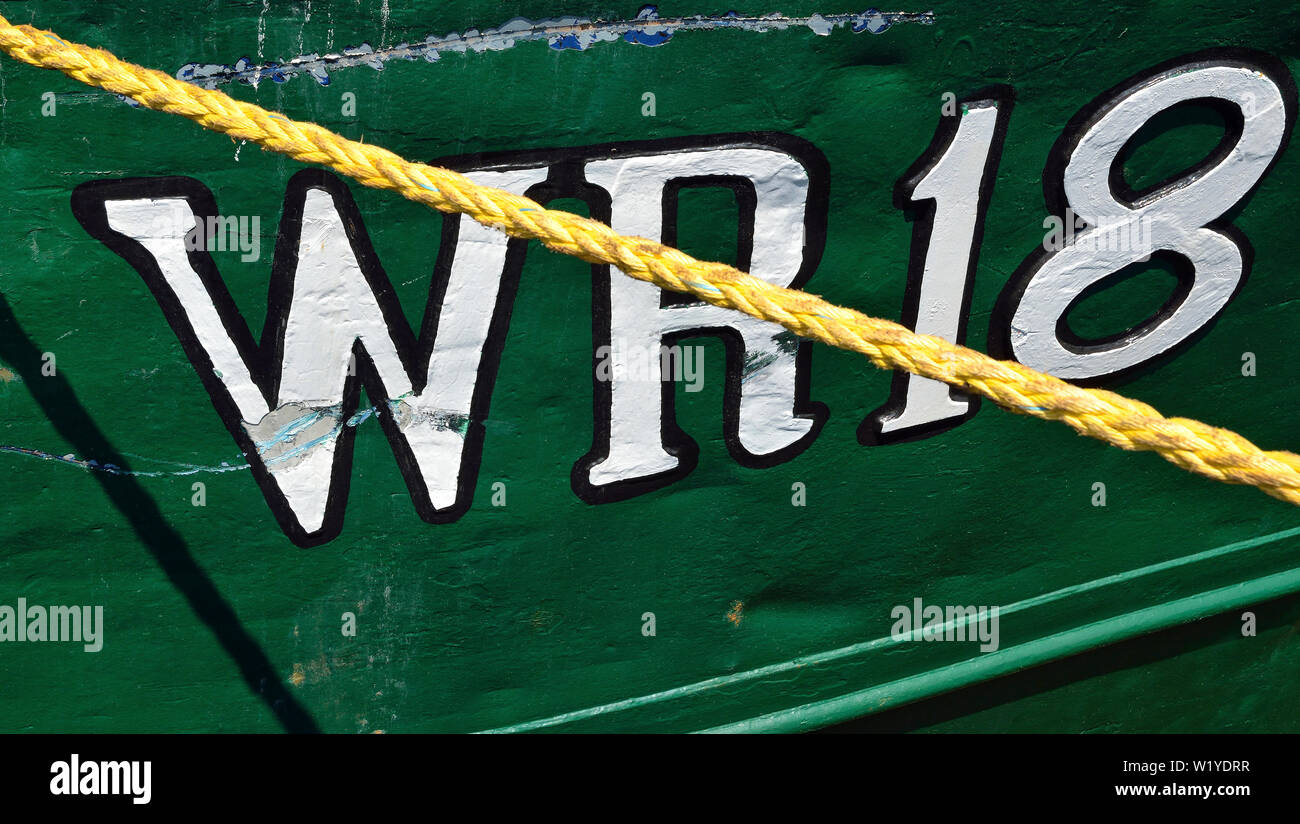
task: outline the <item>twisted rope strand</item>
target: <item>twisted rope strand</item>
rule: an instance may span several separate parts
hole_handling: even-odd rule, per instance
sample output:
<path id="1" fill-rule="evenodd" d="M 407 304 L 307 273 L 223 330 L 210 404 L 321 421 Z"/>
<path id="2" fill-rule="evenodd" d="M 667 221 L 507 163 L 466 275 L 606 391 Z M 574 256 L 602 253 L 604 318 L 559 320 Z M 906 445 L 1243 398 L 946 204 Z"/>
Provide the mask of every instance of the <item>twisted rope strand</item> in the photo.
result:
<path id="1" fill-rule="evenodd" d="M 147 108 L 179 115 L 210 129 L 307 163 L 324 165 L 369 187 L 390 190 L 444 212 L 464 214 L 515 237 L 540 240 L 547 248 L 591 262 L 615 266 L 630 276 L 774 323 L 799 335 L 863 354 L 880 368 L 902 370 L 976 393 L 1013 412 L 1063 422 L 1078 432 L 1126 450 L 1153 451 L 1185 470 L 1227 483 L 1252 485 L 1279 499 L 1300 505 L 1300 456 L 1287 452 L 1262 450 L 1238 434 L 1186 418 L 1166 418 L 1150 406 L 1109 391 L 1082 388 L 1012 361 L 1000 361 L 937 337 L 918 334 L 898 324 L 834 305 L 805 292 L 773 285 L 727 265 L 699 261 L 678 250 L 645 238 L 620 235 L 604 224 L 563 211 L 548 210 L 528 198 L 476 184 L 457 172 L 408 161 L 385 149 L 348 140 L 312 123 L 295 121 L 212 90 L 190 85 L 166 74 L 122 61 L 107 51 L 64 41 L 51 32 L 12 24 L 0 16 L 0 47 L 14 58 L 38 67 L 55 69 L 86 84 L 129 97 Z"/>

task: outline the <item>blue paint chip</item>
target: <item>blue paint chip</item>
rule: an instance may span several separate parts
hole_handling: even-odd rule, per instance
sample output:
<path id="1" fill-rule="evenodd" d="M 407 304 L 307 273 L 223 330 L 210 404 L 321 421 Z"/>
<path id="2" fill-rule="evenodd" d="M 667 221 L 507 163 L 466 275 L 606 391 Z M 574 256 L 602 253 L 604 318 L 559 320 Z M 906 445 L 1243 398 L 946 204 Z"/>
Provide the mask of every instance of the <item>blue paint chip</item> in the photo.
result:
<path id="1" fill-rule="evenodd" d="M 669 32 L 649 33 L 643 30 L 633 30 L 624 34 L 624 40 L 629 43 L 646 46 L 659 46 L 668 42 L 673 35 Z"/>
<path id="2" fill-rule="evenodd" d="M 582 44 L 577 36 L 572 34 L 568 34 L 552 39 L 549 43 L 550 48 L 557 50 L 576 50 L 581 51 L 587 48 Z"/>
<path id="3" fill-rule="evenodd" d="M 628 43 L 647 46 L 659 46 L 669 41 L 671 33 L 667 31 L 657 32 L 650 32 L 643 29 L 633 29 L 624 34 L 623 39 Z M 654 21 L 659 19 L 658 8 L 654 5 L 643 5 L 634 18 L 639 21 Z"/>
<path id="4" fill-rule="evenodd" d="M 347 420 L 346 426 L 351 427 L 355 427 L 359 425 L 369 418 L 375 411 L 373 407 L 357 412 Z"/>
<path id="5" fill-rule="evenodd" d="M 866 31 L 872 34 L 878 34 L 888 29 L 892 24 L 878 9 L 872 8 L 860 14 L 853 16 L 851 23 L 851 30 L 855 33 Z"/>

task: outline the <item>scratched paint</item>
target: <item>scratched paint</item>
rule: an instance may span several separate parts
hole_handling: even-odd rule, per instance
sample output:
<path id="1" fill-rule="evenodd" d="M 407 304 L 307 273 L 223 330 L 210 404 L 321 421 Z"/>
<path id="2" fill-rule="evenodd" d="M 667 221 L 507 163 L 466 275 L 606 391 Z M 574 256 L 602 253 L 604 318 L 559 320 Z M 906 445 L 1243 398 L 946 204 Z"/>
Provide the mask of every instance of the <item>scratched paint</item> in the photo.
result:
<path id="1" fill-rule="evenodd" d="M 181 468 L 169 471 L 128 470 L 112 463 L 102 463 L 94 459 L 81 459 L 72 454 L 59 455 L 39 450 L 9 445 L 0 445 L 0 453 L 23 456 L 66 466 L 118 476 L 129 477 L 156 478 L 185 476 L 203 473 L 223 473 L 248 469 L 248 464 L 223 462 L 219 465 L 205 466 L 175 463 L 174 465 Z M 146 458 L 141 460 L 153 462 L 156 460 Z"/>
<path id="2" fill-rule="evenodd" d="M 286 463 L 332 440 L 344 427 L 353 428 L 374 417 L 379 410 L 374 406 L 359 410 L 345 420 L 341 420 L 341 409 L 337 406 L 313 408 L 298 404 L 288 404 L 276 411 L 284 410 L 294 414 L 276 416 L 272 414 L 257 425 L 249 425 L 250 434 L 263 435 L 255 443 L 267 464 Z M 0 453 L 23 456 L 66 466 L 118 476 L 142 478 L 178 477 L 206 473 L 217 474 L 250 469 L 241 457 L 215 465 L 196 465 L 134 455 L 127 455 L 149 463 L 167 464 L 177 468 L 172 470 L 129 470 L 111 463 L 79 458 L 71 454 L 60 455 L 36 449 L 0 444 Z M 436 426 L 464 433 L 469 421 L 465 416 L 449 413 L 410 412 L 408 405 L 396 400 L 391 403 L 394 416 L 400 421 L 413 414 L 420 414 L 435 420 Z M 22 380 L 0 366 L 0 380 L 9 382 Z"/>
<path id="3" fill-rule="evenodd" d="M 344 428 L 354 428 L 375 415 L 379 409 L 372 407 L 359 411 L 344 419 L 341 404 L 315 405 L 291 401 L 271 411 L 258 422 L 244 422 L 244 426 L 263 460 L 269 466 L 280 464 L 292 466 L 312 452 L 334 442 Z M 446 410 L 427 410 L 411 405 L 404 396 L 387 401 L 386 408 L 399 429 L 404 430 L 415 424 L 429 422 L 438 431 L 454 431 L 464 437 L 469 425 L 469 416 Z"/>
<path id="4" fill-rule="evenodd" d="M 484 453 L 470 510 L 452 524 L 419 519 L 369 396 L 359 405 L 347 526 L 336 542 L 304 552 L 285 540 L 208 396 L 140 277 L 72 219 L 69 192 L 84 180 L 185 175 L 204 182 L 224 213 L 257 215 L 274 228 L 295 163 L 237 145 L 176 118 L 114 105 L 60 105 L 57 117 L 40 116 L 41 93 L 81 94 L 76 83 L 0 59 L 5 206 L 0 212 L 0 362 L 13 376 L 0 390 L 0 471 L 0 592 L 42 603 L 104 603 L 109 639 L 99 655 L 0 647 L 0 669 L 24 674 L 5 683 L 0 731 L 281 731 L 277 700 L 297 700 L 322 731 L 697 730 L 870 688 L 871 710 L 987 679 L 955 645 L 889 644 L 890 607 L 921 596 L 928 602 L 1021 604 L 1004 623 L 1001 656 L 1044 638 L 1075 638 L 1135 610 L 1292 569 L 1300 543 L 1295 510 L 1245 489 L 1214 484 L 988 405 L 967 423 L 931 438 L 879 448 L 858 445 L 855 428 L 889 396 L 892 379 L 852 353 L 813 347 L 810 397 L 831 410 L 823 435 L 797 460 L 760 470 L 738 466 L 722 436 L 724 342 L 705 337 L 705 390 L 676 396 L 677 425 L 699 444 L 698 466 L 674 486 L 631 500 L 592 506 L 574 498 L 568 473 L 593 444 L 591 267 L 529 248 L 487 417 Z M 825 257 L 806 289 L 879 317 L 899 317 L 916 225 L 895 204 L 893 185 L 930 145 L 943 97 L 1008 82 L 1018 90 L 971 299 L 970 346 L 984 350 L 989 311 L 1013 271 L 1043 241 L 1043 167 L 1063 124 L 1105 89 L 1163 59 L 1215 45 L 1249 45 L 1299 66 L 1294 3 L 1190 16 L 1180 0 L 1105 3 L 935 4 L 935 25 L 899 25 L 875 39 L 793 23 L 784 31 L 675 30 L 663 47 L 606 39 L 571 57 L 536 39 L 431 66 L 403 61 L 336 74 L 334 83 L 227 84 L 233 93 L 417 158 L 764 130 L 796 135 L 824 152 L 832 175 Z M 1300 678 L 1300 598 L 1259 605 L 1260 635 L 1243 640 L 1238 610 L 1075 657 L 1052 673 L 1030 669 L 876 717 L 885 730 L 1298 730 L 1289 684 Z M 391 4 L 386 39 L 379 0 L 297 2 L 99 4 L 19 0 L 5 14 L 162 68 L 256 54 L 260 21 L 265 60 L 367 42 L 382 53 L 398 39 L 558 16 L 555 0 L 454 0 Z M 1241 426 L 1262 444 L 1295 446 L 1291 263 L 1300 253 L 1291 224 L 1300 175 L 1294 143 L 1232 223 L 1254 247 L 1254 270 L 1229 312 L 1180 358 L 1120 388 L 1169 412 Z M 414 330 L 426 309 L 442 219 L 392 195 L 349 184 L 374 247 Z M 184 546 L 221 599 L 270 666 L 250 669 L 159 568 L 159 549 Z M 1197 120 L 1139 146 L 1124 166 L 1136 186 L 1178 175 L 1217 146 L 1223 128 Z M 222 281 L 258 336 L 272 265 L 216 255 Z M 735 234 L 736 208 L 681 202 L 679 241 L 701 223 Z M 193 473 L 174 457 L 212 472 L 139 481 L 75 463 L 110 459 L 133 470 Z M 568 2 L 562 13 L 633 22 L 638 4 Z M 826 0 L 755 0 L 740 11 L 755 18 L 774 7 L 809 21 Z M 1108 294 L 1078 308 L 1091 324 L 1124 320 Z M 736 253 L 709 234 L 689 249 L 709 260 Z M 358 92 L 358 116 L 339 118 L 341 89 Z M 1169 296 L 1136 276 L 1131 284 L 1157 307 Z M 41 376 L 40 353 L 57 352 L 60 378 Z M 1258 376 L 1239 375 L 1243 351 L 1258 355 Z M 1108 484 L 1108 506 L 1090 505 L 1092 482 Z M 357 637 L 340 634 L 341 612 L 357 613 Z M 641 116 L 643 92 L 658 95 L 658 116 Z M 656 613 L 658 636 L 642 636 L 643 613 Z M 191 503 L 196 479 L 206 482 L 206 507 Z M 806 506 L 791 505 L 793 483 L 806 485 Z M 723 11 L 682 0 L 675 10 Z"/>
<path id="5" fill-rule="evenodd" d="M 883 12 L 873 8 L 859 13 L 821 14 L 788 17 L 778 12 L 761 15 L 741 15 L 733 11 L 722 15 L 661 17 L 656 6 L 646 5 L 630 20 L 604 21 L 572 16 L 531 20 L 519 16 L 493 28 L 428 36 L 422 41 L 377 48 L 367 43 L 323 55 L 312 53 L 277 62 L 261 62 L 265 31 L 259 16 L 257 61 L 244 57 L 231 64 L 189 63 L 179 69 L 175 77 L 210 89 L 231 81 L 255 85 L 267 79 L 278 84 L 305 73 L 322 85 L 331 83 L 331 72 L 362 65 L 381 71 L 386 63 L 395 60 L 437 62 L 443 54 L 507 50 L 522 42 L 546 42 L 553 50 L 585 50 L 599 43 L 618 42 L 651 47 L 662 46 L 678 33 L 730 29 L 759 33 L 805 27 L 824 37 L 834 30 L 847 27 L 851 32 L 879 34 L 899 23 L 933 24 L 935 16 L 930 12 Z M 387 3 L 382 16 L 387 24 Z"/>
<path id="6" fill-rule="evenodd" d="M 281 407 L 256 424 L 248 424 L 247 428 L 266 465 L 290 464 L 310 451 L 334 440 L 343 428 L 354 428 L 375 417 L 379 410 L 374 406 L 359 410 L 343 421 L 340 406 L 311 407 L 293 402 Z M 130 455 L 149 463 L 168 463 L 178 468 L 171 470 L 129 470 L 111 463 L 102 463 L 94 459 L 82 459 L 70 454 L 59 455 L 36 449 L 0 444 L 0 453 L 24 456 L 76 468 L 119 476 L 146 478 L 178 477 L 206 473 L 216 474 L 249 469 L 249 465 L 240 458 L 214 465 L 195 465 Z M 400 429 L 419 421 L 431 421 L 436 429 L 455 431 L 464 436 L 469 424 L 468 416 L 453 412 L 417 409 L 399 398 L 389 402 L 390 411 Z M 11 371 L 0 367 L 0 380 L 7 382 L 20 381 Z"/>

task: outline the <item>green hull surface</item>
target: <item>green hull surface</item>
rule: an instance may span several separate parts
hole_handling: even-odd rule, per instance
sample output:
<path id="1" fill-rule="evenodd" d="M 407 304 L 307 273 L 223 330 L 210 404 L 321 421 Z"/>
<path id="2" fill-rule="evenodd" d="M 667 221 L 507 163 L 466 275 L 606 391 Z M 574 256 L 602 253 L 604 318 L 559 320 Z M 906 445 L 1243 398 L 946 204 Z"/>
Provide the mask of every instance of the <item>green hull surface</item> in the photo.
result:
<path id="1" fill-rule="evenodd" d="M 662 384 L 662 427 L 644 427 L 644 408 L 611 408 L 599 346 L 620 341 L 608 306 L 624 277 L 516 240 L 448 291 L 457 261 L 495 247 L 457 219 L 140 107 L 6 58 L 0 64 L 0 594 L 0 732 L 798 731 L 852 721 L 862 729 L 1296 731 L 1300 510 L 1250 488 L 1223 485 L 986 403 L 888 438 L 871 428 L 897 411 L 904 383 L 855 354 L 778 336 L 749 348 L 718 319 L 668 336 L 679 378 Z M 966 293 L 947 296 L 967 346 L 1015 356 L 1014 286 L 1044 249 L 1067 150 L 1113 95 L 1208 66 L 1245 68 L 1279 95 L 1287 133 L 1294 115 L 1300 11 L 1272 1 L 1248 11 L 1183 3 L 937 3 L 930 18 L 896 18 L 802 1 L 659 7 L 583 2 L 241 2 L 67 3 L 7 2 L 3 14 L 415 159 L 488 174 L 528 168 L 531 197 L 615 223 L 638 207 L 662 223 L 662 239 L 700 258 L 755 266 L 790 237 L 800 287 L 878 317 L 924 323 L 923 256 L 937 217 L 916 186 L 962 123 L 996 103 L 996 125 L 958 214 L 978 217 Z M 1269 449 L 1297 447 L 1296 205 L 1300 158 L 1281 133 L 1256 171 L 1211 219 L 1242 258 L 1216 311 L 1140 363 L 1088 380 L 1179 415 L 1230 428 Z M 498 289 L 470 410 L 435 414 L 397 396 L 371 337 L 358 350 L 342 404 L 275 404 L 304 372 L 278 375 L 276 353 L 325 351 L 326 330 L 381 317 L 414 375 L 431 329 Z M 216 211 L 219 243 L 178 256 L 197 267 L 274 414 L 244 429 L 225 388 L 236 379 L 178 318 L 204 297 L 175 298 L 148 243 L 126 241 L 126 210 L 167 198 Z M 1234 138 L 1272 115 L 1215 100 L 1208 79 L 1204 97 L 1153 116 L 1118 154 L 1121 189 L 1160 196 L 1231 161 Z M 1070 304 L 1069 336 L 1114 347 L 1199 299 L 1186 258 L 1158 248 Z M 449 497 L 423 503 L 417 449 L 393 444 L 408 423 L 467 446 Z M 290 295 L 353 250 L 381 306 Z M 687 161 L 646 197 L 597 171 L 635 157 L 667 161 L 732 148 L 736 164 Z M 766 453 L 743 406 L 771 391 L 796 434 Z M 592 469 L 631 428 L 650 446 L 626 460 L 616 483 Z M 75 606 L 99 639 L 50 640 L 57 608 Z M 320 494 L 297 510 L 276 485 L 280 468 Z M 317 473 L 311 436 L 352 454 Z M 952 607 L 973 608 L 974 622 L 948 624 Z M 783 389 L 771 376 L 784 363 L 796 377 Z M 318 326 L 294 326 L 319 306 Z"/>

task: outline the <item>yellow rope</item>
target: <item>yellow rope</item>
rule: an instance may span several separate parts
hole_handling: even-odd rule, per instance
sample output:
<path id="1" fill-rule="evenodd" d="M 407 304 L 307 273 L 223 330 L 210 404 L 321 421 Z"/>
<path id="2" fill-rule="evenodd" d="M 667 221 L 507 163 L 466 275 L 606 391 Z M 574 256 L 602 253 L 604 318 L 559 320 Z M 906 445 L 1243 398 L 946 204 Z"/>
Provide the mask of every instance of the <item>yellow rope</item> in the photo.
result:
<path id="1" fill-rule="evenodd" d="M 918 334 L 901 325 L 831 304 L 816 296 L 767 283 L 727 265 L 698 261 L 678 250 L 644 238 L 619 235 L 604 224 L 566 212 L 546 209 L 530 199 L 476 184 L 457 172 L 410 162 L 385 149 L 348 140 L 315 124 L 292 120 L 213 90 L 199 88 L 166 74 L 122 61 L 107 51 L 64 41 L 51 32 L 11 24 L 0 16 L 0 47 L 14 58 L 39 67 L 57 69 L 78 81 L 129 97 L 148 108 L 180 115 L 208 128 L 305 162 L 327 166 L 370 187 L 387 189 L 445 212 L 464 214 L 516 237 L 540 240 L 547 248 L 594 263 L 611 264 L 633 277 L 778 324 L 802 336 L 864 354 L 880 368 L 903 370 L 981 394 L 1010 411 L 1063 422 L 1078 432 L 1128 450 L 1151 450 L 1186 470 L 1224 482 L 1256 486 L 1272 496 L 1300 505 L 1300 456 L 1287 452 L 1262 450 L 1238 434 L 1190 419 L 1164 417 L 1150 406 L 1109 391 L 1082 388 L 1011 361 L 1000 361 L 937 337 Z"/>

